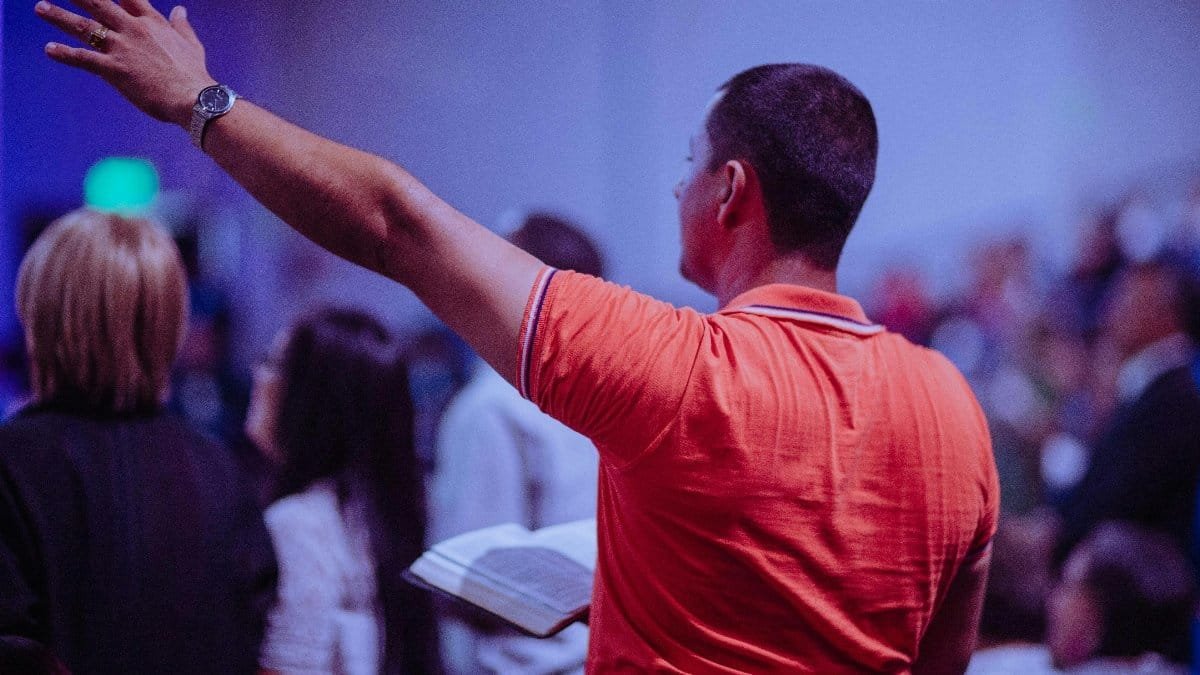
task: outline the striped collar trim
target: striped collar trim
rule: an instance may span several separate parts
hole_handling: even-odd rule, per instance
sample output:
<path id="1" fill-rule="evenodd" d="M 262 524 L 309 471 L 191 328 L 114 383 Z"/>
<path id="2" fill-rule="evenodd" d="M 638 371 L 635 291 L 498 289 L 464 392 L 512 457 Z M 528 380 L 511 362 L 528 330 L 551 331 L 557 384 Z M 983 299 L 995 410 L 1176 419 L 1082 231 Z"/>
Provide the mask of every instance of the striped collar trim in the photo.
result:
<path id="1" fill-rule="evenodd" d="M 827 327 L 859 336 L 870 336 L 884 332 L 886 328 L 870 321 L 857 301 L 850 297 L 809 287 L 789 284 L 769 284 L 750 289 L 730 301 L 719 313 L 748 313 L 775 318 L 798 321 Z"/>
<path id="2" fill-rule="evenodd" d="M 822 325 L 861 336 L 869 336 L 879 334 L 885 330 L 883 325 L 864 323 L 849 318 L 826 313 L 765 305 L 749 305 L 733 311 L 755 314 L 775 318 L 790 319 L 807 323 Z"/>

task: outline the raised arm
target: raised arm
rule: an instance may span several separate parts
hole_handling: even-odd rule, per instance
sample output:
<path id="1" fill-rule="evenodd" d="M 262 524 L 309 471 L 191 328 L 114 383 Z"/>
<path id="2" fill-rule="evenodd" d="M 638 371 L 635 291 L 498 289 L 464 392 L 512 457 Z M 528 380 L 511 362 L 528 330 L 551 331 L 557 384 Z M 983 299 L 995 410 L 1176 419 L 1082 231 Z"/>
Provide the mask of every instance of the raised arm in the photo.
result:
<path id="1" fill-rule="evenodd" d="M 230 113 L 209 124 L 203 149 L 254 197 L 297 231 L 339 256 L 404 284 L 508 380 L 514 378 L 518 336 L 525 303 L 541 263 L 451 207 L 400 167 L 381 158 L 333 142 L 306 131 L 240 98 Z M 37 14 L 80 41 L 98 44 L 95 49 L 51 43 L 45 50 L 52 59 L 99 75 L 146 114 L 187 128 L 198 91 L 216 81 L 207 73 L 204 50 L 179 6 L 166 19 L 145 0 L 79 0 L 75 3 L 90 16 L 82 16 L 42 1 L 36 7 Z"/>

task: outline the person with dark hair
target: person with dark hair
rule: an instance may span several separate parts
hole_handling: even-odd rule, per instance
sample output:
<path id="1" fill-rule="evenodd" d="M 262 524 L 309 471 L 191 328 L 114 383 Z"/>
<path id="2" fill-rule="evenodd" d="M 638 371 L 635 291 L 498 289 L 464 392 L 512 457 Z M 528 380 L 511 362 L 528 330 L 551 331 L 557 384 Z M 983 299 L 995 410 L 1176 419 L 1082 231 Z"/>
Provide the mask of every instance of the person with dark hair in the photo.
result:
<path id="1" fill-rule="evenodd" d="M 827 69 L 807 64 L 781 64 L 755 67 L 738 74 L 719 88 L 720 95 L 711 106 L 704 129 L 711 147 L 705 171 L 714 172 L 730 160 L 744 160 L 754 169 L 760 186 L 770 242 L 778 252 L 800 252 L 816 269 L 835 270 L 845 243 L 874 182 L 878 143 L 875 117 L 869 102 L 856 88 L 839 75 Z"/>
<path id="2" fill-rule="evenodd" d="M 300 320 L 277 339 L 276 353 L 257 367 L 246 433 L 278 466 L 275 501 L 265 515 L 280 563 L 279 593 L 270 613 L 259 664 L 267 671 L 291 672 L 419 674 L 437 672 L 436 636 L 429 596 L 404 581 L 401 574 L 423 551 L 426 519 L 421 474 L 413 447 L 413 417 L 405 367 L 399 358 L 398 343 L 375 317 L 357 311 L 325 308 Z"/>
<path id="3" fill-rule="evenodd" d="M 540 411 L 534 404 L 520 396 L 495 370 L 481 362 L 471 380 L 448 407 L 438 433 L 436 467 L 431 490 L 431 540 L 435 542 L 478 528 L 512 522 L 533 529 L 596 516 L 597 451 L 588 439 Z M 487 625 L 448 610 L 441 620 L 442 656 L 448 671 L 465 675 L 482 672 L 539 674 L 582 672 L 588 637 L 587 627 L 575 623 L 549 639 L 534 639 L 502 626 Z M 528 214 L 507 239 L 555 268 L 603 276 L 603 260 L 597 248 L 583 231 L 564 218 L 543 211 Z"/>
<path id="4" fill-rule="evenodd" d="M 267 207 L 320 246 L 406 285 L 528 399 L 593 442 L 599 451 L 598 558 L 590 620 L 588 667 L 593 671 L 748 672 L 952 672 L 964 669 L 973 645 L 998 506 L 996 474 L 984 415 L 965 380 L 946 359 L 868 321 L 857 301 L 837 293 L 837 259 L 872 183 L 877 140 L 870 104 L 852 84 L 826 68 L 799 64 L 764 65 L 737 75 L 724 87 L 692 140 L 692 164 L 677 188 L 685 276 L 716 297 L 721 309 L 712 315 L 681 309 L 586 274 L 555 270 L 459 213 L 397 165 L 311 134 L 242 99 L 208 75 L 203 49 L 181 7 L 165 18 L 145 0 L 79 0 L 90 19 L 43 1 L 35 9 L 47 21 L 87 41 L 89 47 L 47 46 L 49 58 L 97 73 L 148 114 L 189 128 L 195 142 Z"/>
<path id="5" fill-rule="evenodd" d="M 171 369 L 178 353 L 188 313 L 186 281 L 178 250 L 166 232 L 148 220 L 80 209 L 55 221 L 34 243 L 21 264 L 17 284 L 17 306 L 29 355 L 34 402 L 0 426 L 0 635 L 22 636 L 42 643 L 76 673 L 254 673 L 266 612 L 274 590 L 275 561 L 260 509 L 233 455 L 165 410 Z"/>
<path id="6" fill-rule="evenodd" d="M 1186 333 L 1184 276 L 1169 263 L 1154 261 L 1132 265 L 1117 276 L 1105 303 L 1102 337 L 1122 360 L 1116 378 L 1117 407 L 1109 424 L 1090 454 L 1088 469 L 1060 506 L 1063 527 L 1055 552 L 1055 563 L 1061 563 L 1072 549 L 1089 534 L 1096 525 L 1107 520 L 1126 520 L 1170 534 L 1182 550 L 1192 551 L 1196 538 L 1193 522 L 1200 474 L 1200 390 L 1191 372 L 1197 348 Z"/>
<path id="7" fill-rule="evenodd" d="M 1190 564 L 1171 537 L 1126 522 L 1112 521 L 1098 525 L 1070 554 L 1048 602 L 1047 644 L 1054 667 L 1075 672 L 1185 673 L 1186 648 L 1197 603 L 1197 586 Z"/>

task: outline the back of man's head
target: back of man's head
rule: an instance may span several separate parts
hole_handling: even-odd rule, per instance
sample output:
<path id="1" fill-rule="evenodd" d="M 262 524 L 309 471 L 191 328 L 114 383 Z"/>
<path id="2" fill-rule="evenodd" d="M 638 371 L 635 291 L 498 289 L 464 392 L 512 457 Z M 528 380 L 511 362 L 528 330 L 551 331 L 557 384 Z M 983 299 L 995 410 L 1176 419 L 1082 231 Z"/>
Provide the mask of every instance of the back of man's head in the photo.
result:
<path id="1" fill-rule="evenodd" d="M 604 275 L 603 259 L 596 246 L 583 231 L 565 218 L 547 212 L 532 212 L 524 218 L 520 227 L 508 235 L 507 240 L 549 265 L 558 269 L 570 270 L 599 277 Z"/>
<path id="2" fill-rule="evenodd" d="M 846 240 L 873 185 L 878 144 L 876 122 L 870 103 L 854 85 L 833 71 L 818 66 L 803 64 L 762 65 L 739 73 L 718 89 L 722 96 L 710 112 L 705 126 L 713 152 L 710 170 L 733 158 L 749 162 L 759 177 L 769 221 L 771 240 L 779 253 L 800 252 L 813 264 L 826 270 L 835 268 Z"/>
<path id="3" fill-rule="evenodd" d="M 1124 356 L 1130 356 L 1153 343 L 1174 333 L 1188 330 L 1194 319 L 1191 315 L 1193 302 L 1186 272 L 1169 260 L 1157 258 L 1146 262 L 1132 264 L 1121 272 L 1108 292 L 1105 302 L 1102 325 L 1106 335 Z"/>
<path id="4" fill-rule="evenodd" d="M 1197 586 L 1190 564 L 1176 543 L 1168 535 L 1125 522 L 1112 521 L 1100 524 L 1073 552 L 1064 567 L 1062 584 L 1078 583 L 1096 605 L 1101 623 L 1095 655 L 1105 657 L 1137 657 L 1148 652 L 1155 652 L 1176 660 L 1184 660 L 1191 623 L 1196 608 Z"/>

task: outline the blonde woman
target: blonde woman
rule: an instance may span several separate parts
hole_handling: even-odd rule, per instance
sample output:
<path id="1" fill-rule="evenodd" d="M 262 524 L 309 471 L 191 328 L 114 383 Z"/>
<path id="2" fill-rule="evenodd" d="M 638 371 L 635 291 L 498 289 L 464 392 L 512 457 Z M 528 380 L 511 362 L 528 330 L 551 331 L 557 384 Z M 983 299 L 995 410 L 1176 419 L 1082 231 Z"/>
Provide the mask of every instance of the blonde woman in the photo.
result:
<path id="1" fill-rule="evenodd" d="M 20 635 L 44 643 L 75 673 L 253 673 L 266 608 L 273 594 L 274 558 L 262 518 L 228 453 L 162 410 L 188 313 L 186 280 L 179 253 L 171 238 L 148 221 L 80 209 L 57 220 L 38 238 L 24 259 L 17 280 L 17 310 L 24 329 L 34 402 L 0 427 L 0 634 Z"/>

